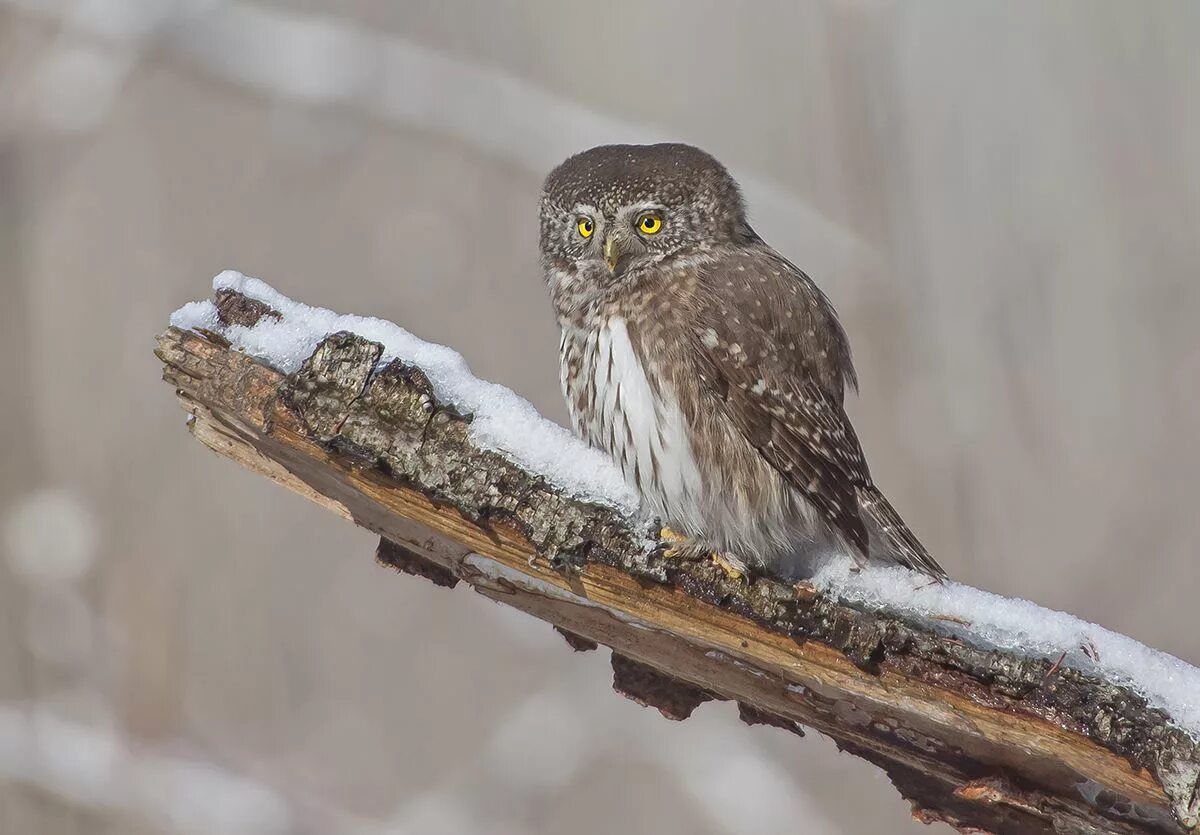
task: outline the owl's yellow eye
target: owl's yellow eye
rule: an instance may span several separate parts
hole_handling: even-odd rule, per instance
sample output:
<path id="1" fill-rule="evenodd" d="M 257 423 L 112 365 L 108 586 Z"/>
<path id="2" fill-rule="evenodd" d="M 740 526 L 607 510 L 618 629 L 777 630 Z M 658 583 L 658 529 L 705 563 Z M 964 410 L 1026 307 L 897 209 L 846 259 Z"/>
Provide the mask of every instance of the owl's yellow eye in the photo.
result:
<path id="1" fill-rule="evenodd" d="M 579 235 L 585 239 L 590 238 L 594 231 L 594 223 L 590 218 L 582 217 L 577 220 L 577 228 Z"/>
<path id="2" fill-rule="evenodd" d="M 652 235 L 656 234 L 663 228 L 663 221 L 661 216 L 655 213 L 645 213 L 638 218 L 637 227 L 643 234 Z"/>

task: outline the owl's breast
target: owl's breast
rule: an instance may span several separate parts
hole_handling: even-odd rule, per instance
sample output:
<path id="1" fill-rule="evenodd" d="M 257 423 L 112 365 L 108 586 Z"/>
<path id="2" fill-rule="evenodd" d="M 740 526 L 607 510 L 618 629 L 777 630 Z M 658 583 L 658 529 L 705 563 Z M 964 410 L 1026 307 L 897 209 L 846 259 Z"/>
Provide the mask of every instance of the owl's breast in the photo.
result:
<path id="1" fill-rule="evenodd" d="M 601 319 L 594 328 L 564 328 L 560 350 L 562 384 L 574 430 L 591 445 L 606 451 L 622 470 L 627 481 L 638 490 L 648 508 L 677 525 L 700 527 L 703 486 L 692 446 L 692 432 L 666 371 L 644 357 L 636 330 L 623 317 L 613 316 Z"/>

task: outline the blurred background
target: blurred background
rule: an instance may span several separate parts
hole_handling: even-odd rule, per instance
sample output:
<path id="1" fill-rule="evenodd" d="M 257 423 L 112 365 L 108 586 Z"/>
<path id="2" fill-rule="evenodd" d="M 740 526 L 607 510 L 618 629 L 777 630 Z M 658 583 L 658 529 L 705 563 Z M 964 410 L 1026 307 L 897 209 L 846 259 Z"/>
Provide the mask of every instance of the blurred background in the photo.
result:
<path id="1" fill-rule="evenodd" d="M 192 442 L 151 348 L 173 308 L 210 294 L 210 276 L 232 266 L 311 304 L 384 317 L 463 351 L 478 375 L 508 384 L 560 421 L 555 328 L 537 271 L 535 212 L 541 177 L 569 153 L 606 141 L 685 140 L 710 149 L 745 183 L 756 228 L 825 287 L 855 346 L 864 396 L 850 407 L 878 481 L 956 579 L 1075 613 L 1198 663 L 1200 400 L 1200 3 L 761 2 L 372 2 L 368 0 L 0 0 L 0 831 L 7 833 L 292 833 L 707 834 L 919 832 L 882 774 L 821 739 L 741 726 L 731 705 L 710 703 L 679 725 L 610 693 L 607 652 L 573 655 L 549 627 L 460 589 L 449 593 L 374 565 L 373 538 Z"/>

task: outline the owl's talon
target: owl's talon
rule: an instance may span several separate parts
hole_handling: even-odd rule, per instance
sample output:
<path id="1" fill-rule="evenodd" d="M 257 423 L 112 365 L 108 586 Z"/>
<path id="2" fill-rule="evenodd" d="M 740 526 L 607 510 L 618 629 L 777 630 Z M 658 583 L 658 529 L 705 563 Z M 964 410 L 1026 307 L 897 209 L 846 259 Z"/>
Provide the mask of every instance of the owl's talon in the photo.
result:
<path id="1" fill-rule="evenodd" d="M 660 540 L 672 544 L 663 551 L 663 557 L 670 559 L 689 559 L 696 560 L 708 558 L 732 580 L 738 580 L 745 576 L 747 571 L 745 564 L 735 557 L 703 547 L 701 543 L 675 531 L 669 527 L 663 526 L 659 533 Z"/>
<path id="2" fill-rule="evenodd" d="M 684 543 L 689 539 L 666 525 L 659 530 L 659 539 L 672 544 L 664 550 L 663 555 L 665 558 L 674 559 L 680 556 L 682 552 Z"/>
<path id="3" fill-rule="evenodd" d="M 687 540 L 687 537 L 675 531 L 671 527 L 665 526 L 660 529 L 659 538 L 664 541 L 675 543 L 681 543 Z"/>
<path id="4" fill-rule="evenodd" d="M 670 545 L 663 551 L 663 557 L 669 559 L 700 560 L 708 559 L 723 571 L 728 578 L 735 580 L 743 578 L 747 572 L 746 565 L 736 557 L 705 547 L 702 543 L 681 534 L 668 527 L 663 527 L 659 533 L 659 538 Z"/>
<path id="5" fill-rule="evenodd" d="M 712 562 L 720 568 L 730 580 L 736 580 L 742 579 L 746 573 L 746 566 L 739 560 L 731 556 L 714 551 L 711 555 Z"/>

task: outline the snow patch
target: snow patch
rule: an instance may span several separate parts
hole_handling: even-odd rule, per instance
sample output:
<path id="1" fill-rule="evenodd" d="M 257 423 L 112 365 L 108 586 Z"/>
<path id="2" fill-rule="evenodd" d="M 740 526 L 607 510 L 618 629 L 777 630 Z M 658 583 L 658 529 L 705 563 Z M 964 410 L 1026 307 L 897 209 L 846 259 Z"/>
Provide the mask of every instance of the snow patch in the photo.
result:
<path id="1" fill-rule="evenodd" d="M 1175 724 L 1200 741 L 1200 669 L 1164 652 L 1147 647 L 1133 639 L 1063 612 L 1047 609 L 1025 599 L 1008 598 L 954 582 L 932 583 L 927 577 L 896 566 L 868 566 L 859 570 L 849 557 L 831 560 L 814 575 L 813 585 L 835 599 L 889 614 L 918 619 L 976 646 L 1014 652 L 1027 657 L 1038 657 L 1130 687 L 1153 705 L 1167 712 Z"/>
<path id="2" fill-rule="evenodd" d="M 282 314 L 282 318 L 264 317 L 252 327 L 220 324 L 213 302 L 191 302 L 173 313 L 170 324 L 184 330 L 202 328 L 221 334 L 237 348 L 288 374 L 296 371 L 327 335 L 346 330 L 383 345 L 382 364 L 395 359 L 420 367 L 430 380 L 438 400 L 474 417 L 469 430 L 472 439 L 479 447 L 502 453 L 524 469 L 544 475 L 551 484 L 583 500 L 606 504 L 630 515 L 638 509 L 638 498 L 609 458 L 571 435 L 567 430 L 541 416 L 528 401 L 503 386 L 475 378 L 462 356 L 448 347 L 421 340 L 396 324 L 376 318 L 347 315 L 294 302 L 263 282 L 234 271 L 224 271 L 213 280 L 213 290 L 230 290 L 264 303 Z"/>

